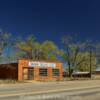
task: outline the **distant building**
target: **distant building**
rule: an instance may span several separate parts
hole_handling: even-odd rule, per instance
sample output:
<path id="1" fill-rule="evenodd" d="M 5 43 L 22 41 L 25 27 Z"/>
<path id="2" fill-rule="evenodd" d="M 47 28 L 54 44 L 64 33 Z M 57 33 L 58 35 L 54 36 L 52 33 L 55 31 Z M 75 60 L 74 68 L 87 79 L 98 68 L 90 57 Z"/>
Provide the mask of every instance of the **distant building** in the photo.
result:
<path id="1" fill-rule="evenodd" d="M 99 75 L 100 75 L 100 67 L 98 67 L 94 72 L 94 74 Z"/>
<path id="2" fill-rule="evenodd" d="M 88 77 L 86 78 L 90 77 L 90 73 L 88 72 L 73 72 L 72 75 L 74 77 L 86 77 L 84 78 Z"/>

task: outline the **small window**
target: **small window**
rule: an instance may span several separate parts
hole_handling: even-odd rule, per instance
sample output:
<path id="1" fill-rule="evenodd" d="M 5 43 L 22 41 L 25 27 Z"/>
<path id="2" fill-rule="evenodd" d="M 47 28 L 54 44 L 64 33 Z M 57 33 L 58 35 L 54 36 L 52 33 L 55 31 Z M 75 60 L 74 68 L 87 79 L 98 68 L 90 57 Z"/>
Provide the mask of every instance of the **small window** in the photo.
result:
<path id="1" fill-rule="evenodd" d="M 39 75 L 42 76 L 47 76 L 47 69 L 43 68 L 42 68 L 40 69 L 39 70 Z"/>
<path id="2" fill-rule="evenodd" d="M 52 69 L 52 72 L 53 76 L 59 76 L 59 69 Z"/>

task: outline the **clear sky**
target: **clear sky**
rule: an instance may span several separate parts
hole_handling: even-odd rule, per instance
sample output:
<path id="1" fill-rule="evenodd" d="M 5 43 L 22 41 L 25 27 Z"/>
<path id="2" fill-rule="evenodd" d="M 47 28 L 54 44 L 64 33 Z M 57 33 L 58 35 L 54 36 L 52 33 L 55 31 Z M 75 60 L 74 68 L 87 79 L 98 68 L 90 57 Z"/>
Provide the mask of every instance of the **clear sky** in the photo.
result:
<path id="1" fill-rule="evenodd" d="M 87 38 L 91 38 L 94 40 L 99 40 L 100 36 L 100 0 L 0 0 L 0 29 L 11 33 L 16 35 L 19 34 L 23 34 L 25 37 L 26 35 L 25 34 L 34 33 L 40 41 L 47 39 L 52 40 L 54 40 L 59 46 L 60 39 L 62 36 L 63 35 L 72 34 L 70 35 L 77 34 L 80 40 Z"/>

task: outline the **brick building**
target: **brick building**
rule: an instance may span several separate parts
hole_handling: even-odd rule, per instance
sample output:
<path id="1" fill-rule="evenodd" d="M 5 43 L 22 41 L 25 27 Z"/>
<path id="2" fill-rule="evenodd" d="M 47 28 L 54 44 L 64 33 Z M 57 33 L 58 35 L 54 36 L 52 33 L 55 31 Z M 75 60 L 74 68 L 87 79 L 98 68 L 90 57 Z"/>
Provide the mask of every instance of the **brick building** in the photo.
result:
<path id="1" fill-rule="evenodd" d="M 3 79 L 15 79 L 20 81 L 25 80 L 32 80 L 47 81 L 52 80 L 50 81 L 55 80 L 62 80 L 62 63 L 56 62 L 49 62 L 39 61 L 23 60 L 19 60 L 18 63 L 6 64 L 1 64 L 0 67 L 0 78 Z"/>

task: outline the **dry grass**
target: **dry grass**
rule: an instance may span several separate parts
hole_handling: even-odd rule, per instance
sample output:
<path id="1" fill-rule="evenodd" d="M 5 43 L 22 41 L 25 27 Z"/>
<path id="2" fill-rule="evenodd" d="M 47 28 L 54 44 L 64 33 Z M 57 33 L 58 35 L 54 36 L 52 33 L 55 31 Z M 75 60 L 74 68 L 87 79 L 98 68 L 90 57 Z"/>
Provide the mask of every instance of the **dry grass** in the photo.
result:
<path id="1" fill-rule="evenodd" d="M 5 80 L 0 80 L 0 84 L 13 84 L 22 83 L 26 83 L 24 81 L 20 81 L 16 80 L 7 79 Z"/>

